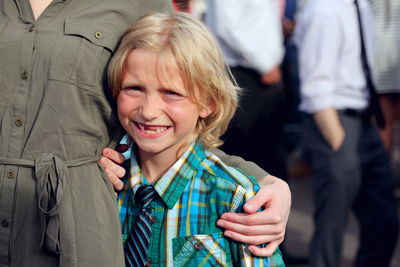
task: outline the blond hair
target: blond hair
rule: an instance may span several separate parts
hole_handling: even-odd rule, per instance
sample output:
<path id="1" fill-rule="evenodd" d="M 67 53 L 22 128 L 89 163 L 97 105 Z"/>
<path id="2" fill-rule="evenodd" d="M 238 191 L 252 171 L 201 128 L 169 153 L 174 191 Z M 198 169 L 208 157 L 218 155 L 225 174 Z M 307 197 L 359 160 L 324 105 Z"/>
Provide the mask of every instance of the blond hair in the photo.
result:
<path id="1" fill-rule="evenodd" d="M 130 52 L 134 49 L 153 49 L 166 60 L 172 60 L 176 62 L 188 93 L 189 99 L 201 108 L 212 107 L 213 112 L 206 118 L 199 118 L 196 129 L 200 142 L 208 149 L 218 147 L 223 143 L 219 138 L 225 132 L 237 106 L 239 89 L 225 64 L 219 46 L 208 29 L 199 21 L 189 14 L 178 12 L 169 14 L 159 13 L 152 13 L 141 18 L 124 33 L 121 43 L 110 63 L 108 76 L 110 87 L 114 96 L 118 95 L 121 89 L 124 65 Z"/>

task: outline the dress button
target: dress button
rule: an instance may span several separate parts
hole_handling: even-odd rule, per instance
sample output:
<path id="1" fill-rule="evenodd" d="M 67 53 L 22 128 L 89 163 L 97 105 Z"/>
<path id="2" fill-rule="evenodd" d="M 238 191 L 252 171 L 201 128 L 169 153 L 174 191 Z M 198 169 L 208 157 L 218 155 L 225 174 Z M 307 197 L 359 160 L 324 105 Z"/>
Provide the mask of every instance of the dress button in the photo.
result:
<path id="1" fill-rule="evenodd" d="M 2 220 L 1 223 L 2 227 L 8 227 L 9 225 L 8 221 L 4 220 Z"/>
<path id="2" fill-rule="evenodd" d="M 30 32 L 33 32 L 35 28 L 35 25 L 30 25 L 28 28 L 29 33 Z"/>
<path id="3" fill-rule="evenodd" d="M 24 80 L 26 80 L 28 77 L 28 72 L 27 71 L 23 71 L 21 74 L 21 78 Z"/>
<path id="4" fill-rule="evenodd" d="M 95 36 L 96 39 L 101 39 L 103 36 L 104 35 L 100 32 L 95 32 L 94 36 Z"/>
<path id="5" fill-rule="evenodd" d="M 197 250 L 201 250 L 203 247 L 204 246 L 202 242 L 200 241 L 199 241 L 194 244 L 194 248 Z"/>
<path id="6" fill-rule="evenodd" d="M 9 171 L 7 172 L 7 176 L 9 179 L 13 179 L 15 176 L 15 172 L 13 171 Z"/>
<path id="7" fill-rule="evenodd" d="M 15 125 L 19 127 L 23 125 L 23 123 L 21 119 L 16 119 L 15 121 Z"/>

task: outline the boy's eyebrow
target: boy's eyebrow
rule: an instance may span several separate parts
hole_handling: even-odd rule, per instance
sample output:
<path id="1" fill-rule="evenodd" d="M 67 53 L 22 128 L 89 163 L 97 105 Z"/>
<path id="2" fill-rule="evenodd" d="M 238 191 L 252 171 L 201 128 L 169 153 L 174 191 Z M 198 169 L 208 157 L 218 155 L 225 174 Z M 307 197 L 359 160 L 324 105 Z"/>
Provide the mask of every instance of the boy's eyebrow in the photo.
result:
<path id="1" fill-rule="evenodd" d="M 168 90 L 181 91 L 185 91 L 186 93 L 186 89 L 180 87 L 170 86 L 161 86 L 161 88 L 159 89 Z"/>
<path id="2" fill-rule="evenodd" d="M 178 87 L 176 87 L 164 86 L 159 89 L 169 91 L 174 91 L 180 94 L 185 97 L 189 95 L 189 94 L 188 90 L 184 88 Z"/>
<path id="3" fill-rule="evenodd" d="M 141 82 L 135 79 L 133 79 L 126 81 L 127 80 L 122 81 L 122 82 L 121 86 L 124 87 L 140 86 L 141 86 Z"/>
<path id="4" fill-rule="evenodd" d="M 188 91 L 186 89 L 178 87 L 168 86 L 162 86 L 158 88 L 157 89 L 157 90 L 174 91 L 175 91 L 181 94 L 186 96 L 188 95 Z M 136 87 L 144 87 L 140 82 L 134 81 L 130 81 L 126 82 L 123 82 L 121 86 L 123 88 Z"/>

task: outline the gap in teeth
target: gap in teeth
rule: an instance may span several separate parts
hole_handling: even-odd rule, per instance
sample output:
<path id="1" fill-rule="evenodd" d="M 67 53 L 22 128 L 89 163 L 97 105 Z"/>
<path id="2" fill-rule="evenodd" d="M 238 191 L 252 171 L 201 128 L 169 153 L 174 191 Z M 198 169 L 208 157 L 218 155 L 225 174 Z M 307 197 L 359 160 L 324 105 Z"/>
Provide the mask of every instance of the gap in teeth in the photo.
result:
<path id="1" fill-rule="evenodd" d="M 166 127 L 160 127 L 154 130 L 150 129 L 147 129 L 149 128 L 143 125 L 139 124 L 140 129 L 145 132 L 151 134 L 159 133 L 164 131 L 168 128 Z"/>

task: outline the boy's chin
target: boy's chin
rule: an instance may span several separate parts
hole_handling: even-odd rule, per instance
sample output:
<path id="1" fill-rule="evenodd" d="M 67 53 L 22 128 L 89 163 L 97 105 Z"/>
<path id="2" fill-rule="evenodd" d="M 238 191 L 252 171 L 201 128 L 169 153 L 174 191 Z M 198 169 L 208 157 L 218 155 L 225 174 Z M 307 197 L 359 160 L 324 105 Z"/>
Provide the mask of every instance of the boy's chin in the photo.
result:
<path id="1" fill-rule="evenodd" d="M 144 153 L 151 153 L 149 154 L 159 153 L 163 151 L 163 149 L 158 146 L 159 147 L 146 145 L 137 144 L 139 152 Z"/>

